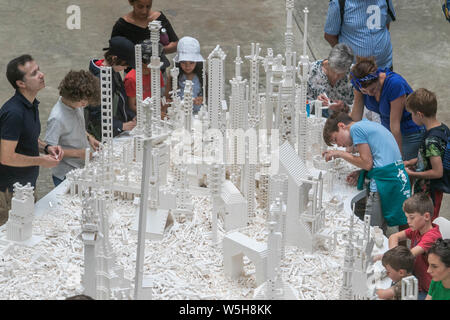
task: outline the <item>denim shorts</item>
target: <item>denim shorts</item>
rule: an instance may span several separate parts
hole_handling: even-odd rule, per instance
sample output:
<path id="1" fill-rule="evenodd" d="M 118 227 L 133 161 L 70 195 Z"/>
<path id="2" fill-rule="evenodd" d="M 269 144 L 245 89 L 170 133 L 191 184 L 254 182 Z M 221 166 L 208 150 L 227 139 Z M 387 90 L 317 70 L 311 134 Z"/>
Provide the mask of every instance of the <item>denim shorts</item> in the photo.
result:
<path id="1" fill-rule="evenodd" d="M 423 137 L 426 131 L 422 129 L 421 131 L 409 134 L 403 135 L 402 136 L 402 158 L 405 162 L 405 160 L 410 160 L 416 158 L 417 158 L 419 148 L 423 140 Z"/>

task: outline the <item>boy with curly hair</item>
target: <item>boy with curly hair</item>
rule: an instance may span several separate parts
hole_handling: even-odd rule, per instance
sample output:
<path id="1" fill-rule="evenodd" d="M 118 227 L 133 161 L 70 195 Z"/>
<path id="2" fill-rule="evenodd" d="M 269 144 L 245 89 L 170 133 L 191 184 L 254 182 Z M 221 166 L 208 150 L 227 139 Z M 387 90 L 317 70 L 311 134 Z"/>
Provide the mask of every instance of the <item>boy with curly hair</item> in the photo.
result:
<path id="1" fill-rule="evenodd" d="M 58 166 L 52 169 L 52 175 L 55 186 L 59 185 L 65 178 L 67 172 L 84 165 L 85 151 L 90 145 L 95 151 L 100 143 L 91 135 L 86 132 L 85 122 L 83 108 L 90 103 L 98 103 L 100 99 L 100 91 L 99 80 L 85 70 L 75 71 L 71 70 L 64 78 L 58 87 L 60 96 L 57 102 L 52 109 L 47 122 L 47 128 L 45 140 L 48 145 L 61 145 L 64 151 L 64 155 Z"/>

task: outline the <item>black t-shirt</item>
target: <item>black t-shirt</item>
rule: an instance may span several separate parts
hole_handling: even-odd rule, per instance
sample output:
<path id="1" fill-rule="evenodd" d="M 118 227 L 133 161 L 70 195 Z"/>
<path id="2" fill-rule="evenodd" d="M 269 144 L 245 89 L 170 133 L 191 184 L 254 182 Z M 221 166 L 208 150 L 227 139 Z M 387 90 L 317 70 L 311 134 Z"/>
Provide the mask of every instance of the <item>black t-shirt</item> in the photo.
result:
<path id="1" fill-rule="evenodd" d="M 122 36 L 130 40 L 135 44 L 141 43 L 145 40 L 150 38 L 150 32 L 149 28 L 144 28 L 140 27 L 128 22 L 122 17 L 118 19 L 113 27 L 111 38 L 115 36 Z M 155 20 L 161 21 L 162 28 L 165 28 L 170 42 L 178 41 L 178 38 L 169 21 L 163 13 L 161 12 L 160 16 Z"/>
<path id="2" fill-rule="evenodd" d="M 31 104 L 18 90 L 15 95 L 4 104 L 0 111 L 0 138 L 4 140 L 18 141 L 15 152 L 21 154 L 29 156 L 39 156 L 38 140 L 41 128 L 38 108 L 39 102 L 36 98 Z M 39 166 L 19 167 L 13 167 L 0 164 L 0 191 L 4 192 L 7 188 L 12 192 L 14 183 L 19 182 L 25 186 L 29 181 L 34 187 L 39 173 Z"/>

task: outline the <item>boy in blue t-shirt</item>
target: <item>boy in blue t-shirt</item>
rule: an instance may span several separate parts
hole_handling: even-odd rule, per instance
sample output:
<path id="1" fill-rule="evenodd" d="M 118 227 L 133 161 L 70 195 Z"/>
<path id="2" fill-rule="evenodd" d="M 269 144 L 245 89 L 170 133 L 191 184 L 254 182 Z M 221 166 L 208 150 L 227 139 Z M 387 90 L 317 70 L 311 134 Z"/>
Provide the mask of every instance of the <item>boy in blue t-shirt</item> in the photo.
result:
<path id="1" fill-rule="evenodd" d="M 324 125 L 323 136 L 327 145 L 336 144 L 341 147 L 355 146 L 360 155 L 354 155 L 348 152 L 340 150 L 326 150 L 323 155 L 327 161 L 336 158 L 341 158 L 362 169 L 370 179 L 369 191 L 365 214 L 371 216 L 371 225 L 380 226 L 385 233 L 387 225 L 392 226 L 401 226 L 407 223 L 401 205 L 405 199 L 410 196 L 410 187 L 408 177 L 402 162 L 402 157 L 396 141 L 390 131 L 378 123 L 366 120 L 355 122 L 347 113 L 338 113 L 332 115 Z M 357 171 L 349 175 L 347 181 L 351 184 L 356 184 L 357 175 L 361 172 Z M 362 175 L 359 181 L 363 182 Z"/>

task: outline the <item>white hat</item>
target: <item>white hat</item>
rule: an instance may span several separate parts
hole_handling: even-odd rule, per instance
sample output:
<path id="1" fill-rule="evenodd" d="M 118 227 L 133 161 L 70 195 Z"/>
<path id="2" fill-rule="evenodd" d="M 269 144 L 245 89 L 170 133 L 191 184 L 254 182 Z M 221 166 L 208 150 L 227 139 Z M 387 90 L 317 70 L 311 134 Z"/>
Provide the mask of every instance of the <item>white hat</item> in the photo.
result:
<path id="1" fill-rule="evenodd" d="M 205 61 L 200 53 L 200 45 L 198 41 L 194 38 L 186 36 L 179 40 L 177 47 L 177 55 L 173 58 L 176 63 L 183 61 L 202 62 Z"/>

